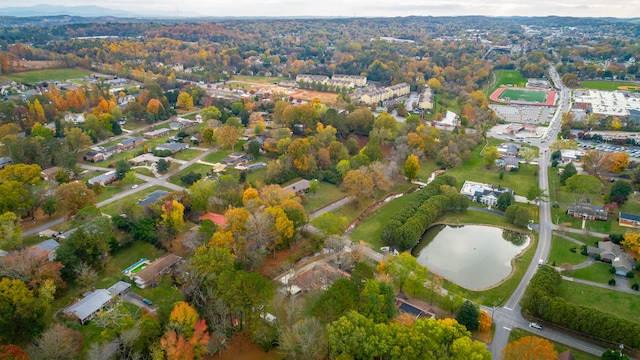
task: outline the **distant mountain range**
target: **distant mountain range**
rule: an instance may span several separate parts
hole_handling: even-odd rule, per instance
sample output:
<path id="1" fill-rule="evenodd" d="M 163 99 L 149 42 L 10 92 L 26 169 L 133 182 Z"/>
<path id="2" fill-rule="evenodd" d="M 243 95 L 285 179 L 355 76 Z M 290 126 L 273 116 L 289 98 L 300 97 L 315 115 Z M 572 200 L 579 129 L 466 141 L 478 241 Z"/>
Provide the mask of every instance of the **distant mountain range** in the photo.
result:
<path id="1" fill-rule="evenodd" d="M 139 17 L 139 15 L 120 10 L 116 10 L 97 6 L 56 6 L 41 4 L 43 5 L 38 5 L 23 7 L 8 7 L 0 8 L 0 16 L 29 17 L 52 16 L 66 15 L 70 16 L 91 17 L 101 17 L 105 16 L 120 17 Z"/>

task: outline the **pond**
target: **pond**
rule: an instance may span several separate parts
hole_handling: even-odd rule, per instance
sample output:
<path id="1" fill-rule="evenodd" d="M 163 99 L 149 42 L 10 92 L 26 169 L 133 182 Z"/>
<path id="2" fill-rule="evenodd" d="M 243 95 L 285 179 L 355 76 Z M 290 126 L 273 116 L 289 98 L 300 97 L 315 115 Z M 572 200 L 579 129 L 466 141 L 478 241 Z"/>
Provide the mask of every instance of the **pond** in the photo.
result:
<path id="1" fill-rule="evenodd" d="M 413 249 L 412 253 L 422 265 L 426 266 L 429 270 L 465 288 L 472 290 L 482 290 L 494 286 L 507 278 L 513 272 L 512 260 L 519 254 L 526 249 L 530 241 L 529 235 L 521 233 L 490 226 L 471 225 L 461 226 L 438 225 L 428 229 L 423 236 L 420 243 Z"/>

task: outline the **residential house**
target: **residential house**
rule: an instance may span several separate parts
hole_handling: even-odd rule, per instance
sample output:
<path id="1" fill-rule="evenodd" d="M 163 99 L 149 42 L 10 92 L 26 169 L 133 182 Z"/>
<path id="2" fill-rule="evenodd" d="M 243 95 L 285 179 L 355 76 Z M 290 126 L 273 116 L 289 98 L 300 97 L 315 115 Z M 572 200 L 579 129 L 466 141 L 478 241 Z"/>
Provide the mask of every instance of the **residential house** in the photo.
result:
<path id="1" fill-rule="evenodd" d="M 640 228 L 640 216 L 638 215 L 627 213 L 619 212 L 619 224 L 620 226 L 629 227 Z"/>
<path id="2" fill-rule="evenodd" d="M 298 86 L 298 82 L 294 80 L 283 80 L 279 82 L 278 85 L 284 87 L 296 87 Z"/>
<path id="3" fill-rule="evenodd" d="M 157 163 L 161 158 L 149 153 L 145 153 L 129 160 L 129 164 L 130 163 L 135 166 L 146 165 L 157 164 Z"/>
<path id="4" fill-rule="evenodd" d="M 122 151 L 118 145 L 113 145 L 115 146 L 110 146 L 106 148 L 102 151 L 104 153 L 105 157 L 105 158 L 109 158 L 121 152 Z"/>
<path id="5" fill-rule="evenodd" d="M 155 203 L 163 197 L 169 193 L 169 192 L 162 190 L 156 190 L 143 199 L 138 201 L 138 205 L 142 206 L 146 206 Z"/>
<path id="6" fill-rule="evenodd" d="M 167 136 L 169 134 L 170 130 L 171 129 L 165 128 L 160 128 L 162 129 L 157 129 L 152 131 L 143 133 L 143 137 L 147 139 L 155 139 L 163 136 Z"/>
<path id="7" fill-rule="evenodd" d="M 142 137 L 135 137 L 133 138 L 129 138 L 120 142 L 117 145 L 120 150 L 125 150 L 132 149 L 144 143 L 146 140 Z"/>
<path id="8" fill-rule="evenodd" d="M 76 318 L 83 325 L 97 315 L 99 311 L 109 306 L 113 301 L 113 296 L 106 289 L 98 289 L 94 291 L 85 293 L 83 298 L 79 301 L 68 307 L 63 312 L 68 315 Z"/>
<path id="9" fill-rule="evenodd" d="M 479 202 L 487 206 L 493 206 L 497 205 L 497 201 L 500 195 L 506 192 L 514 194 L 514 191 L 508 188 L 494 188 L 491 184 L 486 184 L 470 181 L 465 181 L 460 191 L 461 194 L 468 196 L 471 200 L 475 202 Z"/>
<path id="10" fill-rule="evenodd" d="M 45 255 L 50 261 L 54 261 L 56 257 L 56 250 L 59 246 L 59 244 L 56 240 L 48 239 L 37 244 L 31 247 L 29 251 L 38 256 Z"/>
<path id="11" fill-rule="evenodd" d="M 98 162 L 105 160 L 106 158 L 104 153 L 100 151 L 88 151 L 83 157 L 84 161 L 95 162 L 93 163 Z"/>
<path id="12" fill-rule="evenodd" d="M 173 154 L 178 152 L 189 148 L 189 145 L 184 143 L 165 143 L 158 145 L 155 149 L 155 151 L 169 151 Z"/>
<path id="13" fill-rule="evenodd" d="M 8 165 L 12 165 L 13 163 L 12 159 L 9 157 L 0 157 L 0 169 L 2 169 Z"/>
<path id="14" fill-rule="evenodd" d="M 48 168 L 41 171 L 41 175 L 43 179 L 47 181 L 51 180 L 55 180 L 55 175 L 61 168 L 57 166 L 53 166 L 53 167 Z"/>
<path id="15" fill-rule="evenodd" d="M 226 218 L 224 215 L 208 212 L 199 217 L 198 220 L 202 221 L 205 220 L 209 220 L 213 222 L 219 226 L 223 226 L 226 225 Z"/>
<path id="16" fill-rule="evenodd" d="M 102 174 L 88 180 L 87 183 L 90 185 L 100 184 L 101 186 L 105 186 L 117 180 L 117 178 L 116 171 L 109 171 L 109 172 Z"/>
<path id="17" fill-rule="evenodd" d="M 163 274 L 167 272 L 177 264 L 182 258 L 174 254 L 169 253 L 159 258 L 140 271 L 132 277 L 138 287 L 143 288 L 155 285 Z"/>
<path id="18" fill-rule="evenodd" d="M 578 205 L 571 207 L 567 210 L 567 214 L 575 218 L 583 219 L 592 221 L 597 220 L 607 221 L 608 217 L 608 214 L 604 208 L 599 206 Z"/>
<path id="19" fill-rule="evenodd" d="M 298 195 L 303 194 L 309 190 L 310 186 L 310 181 L 305 179 L 296 182 L 292 184 L 285 187 L 284 186 L 284 190 L 288 190 L 292 191 Z"/>
<path id="20" fill-rule="evenodd" d="M 128 283 L 123 281 L 118 281 L 118 282 L 108 288 L 107 290 L 111 295 L 116 296 L 121 296 L 125 295 L 130 292 L 131 288 L 131 284 Z"/>
<path id="21" fill-rule="evenodd" d="M 507 171 L 514 171 L 519 169 L 519 159 L 515 157 L 510 156 L 506 156 L 496 160 L 496 162 L 497 166 L 502 167 Z"/>
<path id="22" fill-rule="evenodd" d="M 513 157 L 517 156 L 519 151 L 521 147 L 519 144 L 511 143 L 504 143 L 497 147 L 497 149 L 501 156 L 506 157 L 506 156 Z"/>
<path id="23" fill-rule="evenodd" d="M 310 83 L 314 82 L 319 83 L 326 83 L 329 79 L 327 76 L 321 75 L 300 74 L 296 76 L 296 82 L 306 82 Z"/>
<path id="24" fill-rule="evenodd" d="M 601 262 L 611 263 L 616 270 L 616 274 L 619 275 L 625 276 L 628 272 L 633 270 L 633 261 L 629 254 L 625 253 L 620 246 L 610 241 L 598 241 L 596 247 L 587 246 L 587 251 L 588 255 L 593 256 L 599 255 Z"/>
<path id="25" fill-rule="evenodd" d="M 64 119 L 66 122 L 70 122 L 76 125 L 79 125 L 84 124 L 85 120 L 84 114 L 79 114 L 67 113 L 69 114 L 65 114 Z"/>
<path id="26" fill-rule="evenodd" d="M 418 318 L 435 318 L 435 314 L 425 309 L 422 309 L 417 306 L 410 303 L 400 298 L 396 298 L 396 305 L 399 305 L 398 309 L 400 313 L 404 313 L 413 316 L 417 319 Z"/>
<path id="27" fill-rule="evenodd" d="M 203 119 L 201 115 L 199 114 L 198 113 L 195 117 L 196 124 L 197 123 L 202 123 L 203 121 Z"/>
<path id="28" fill-rule="evenodd" d="M 170 130 L 180 130 L 187 126 L 186 125 L 184 122 L 178 121 L 172 121 L 174 122 L 170 122 Z"/>

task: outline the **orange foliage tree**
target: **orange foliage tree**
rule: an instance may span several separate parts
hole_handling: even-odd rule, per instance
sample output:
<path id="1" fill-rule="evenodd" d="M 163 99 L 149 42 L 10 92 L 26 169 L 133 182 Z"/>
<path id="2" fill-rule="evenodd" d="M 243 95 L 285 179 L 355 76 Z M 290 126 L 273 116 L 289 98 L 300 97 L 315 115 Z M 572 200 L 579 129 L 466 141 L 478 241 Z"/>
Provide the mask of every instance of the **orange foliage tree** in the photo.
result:
<path id="1" fill-rule="evenodd" d="M 557 354 L 552 343 L 545 339 L 534 336 L 526 336 L 517 341 L 509 343 L 502 351 L 503 359 L 506 360 L 553 360 L 557 359 Z"/>
<path id="2" fill-rule="evenodd" d="M 484 331 L 489 330 L 491 326 L 492 322 L 492 320 L 488 313 L 484 310 L 481 310 L 479 316 L 479 330 Z"/>

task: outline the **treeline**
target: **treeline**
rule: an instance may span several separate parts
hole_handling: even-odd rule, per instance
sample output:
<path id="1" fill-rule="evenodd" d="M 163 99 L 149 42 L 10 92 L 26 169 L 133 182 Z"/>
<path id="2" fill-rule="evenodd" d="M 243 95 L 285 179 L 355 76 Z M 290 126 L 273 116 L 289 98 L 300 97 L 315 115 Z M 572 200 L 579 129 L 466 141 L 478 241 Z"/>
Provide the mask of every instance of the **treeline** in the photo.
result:
<path id="1" fill-rule="evenodd" d="M 468 205 L 468 199 L 456 192 L 446 195 L 441 195 L 443 185 L 450 187 L 455 187 L 457 182 L 454 177 L 445 175 L 436 178 L 428 185 L 419 191 L 415 199 L 403 207 L 403 209 L 394 215 L 384 227 L 381 232 L 381 236 L 384 243 L 388 245 L 394 246 L 400 251 L 408 250 L 414 247 L 418 242 L 420 237 L 432 223 L 440 217 L 450 206 L 459 209 L 465 209 Z"/>
<path id="2" fill-rule="evenodd" d="M 621 343 L 633 348 L 640 348 L 640 326 L 632 321 L 614 316 L 595 309 L 570 303 L 557 295 L 562 276 L 551 267 L 543 266 L 538 269 L 528 286 L 521 304 L 522 308 L 530 314 L 555 324 L 584 334 L 615 343 Z"/>

